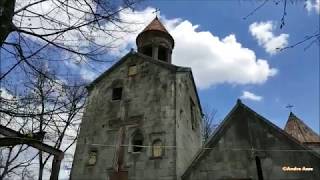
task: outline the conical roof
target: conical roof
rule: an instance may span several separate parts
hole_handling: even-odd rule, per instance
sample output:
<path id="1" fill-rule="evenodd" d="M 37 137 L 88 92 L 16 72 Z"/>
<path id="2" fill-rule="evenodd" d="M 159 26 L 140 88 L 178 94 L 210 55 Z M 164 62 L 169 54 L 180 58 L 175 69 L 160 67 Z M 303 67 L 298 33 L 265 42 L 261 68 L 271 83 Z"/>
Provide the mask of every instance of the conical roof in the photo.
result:
<path id="1" fill-rule="evenodd" d="M 152 30 L 153 32 L 153 30 L 157 31 L 161 31 L 169 34 L 169 33 L 164 26 L 160 21 L 157 16 L 155 19 L 153 19 L 151 23 L 145 27 L 145 29 L 140 33 L 142 33 L 146 31 Z"/>
<path id="2" fill-rule="evenodd" d="M 146 36 L 144 35 L 151 33 L 155 36 L 159 36 L 160 33 L 162 35 L 160 36 L 167 38 L 172 44 L 172 49 L 174 46 L 174 40 L 172 36 L 169 33 L 165 27 L 158 18 L 159 17 L 155 17 L 144 29 L 137 37 L 136 42 L 137 46 L 138 45 L 139 40 L 144 39 L 142 38 Z"/>
<path id="3" fill-rule="evenodd" d="M 295 115 L 291 112 L 290 113 L 288 120 L 284 129 L 286 132 L 298 140 L 303 143 L 308 142 L 320 142 L 320 138 L 318 134 L 316 133 L 301 120 Z"/>

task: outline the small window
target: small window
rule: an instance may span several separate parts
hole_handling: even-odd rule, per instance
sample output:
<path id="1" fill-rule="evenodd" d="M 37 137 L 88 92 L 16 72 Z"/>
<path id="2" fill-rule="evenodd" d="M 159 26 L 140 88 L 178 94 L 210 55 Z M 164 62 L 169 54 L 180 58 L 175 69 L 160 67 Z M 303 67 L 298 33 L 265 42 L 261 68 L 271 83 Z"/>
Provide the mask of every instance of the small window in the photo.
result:
<path id="1" fill-rule="evenodd" d="M 121 87 L 119 88 L 113 88 L 112 96 L 112 100 L 121 100 L 122 96 L 122 88 Z"/>
<path id="2" fill-rule="evenodd" d="M 163 61 L 167 61 L 167 49 L 161 46 L 159 46 L 158 53 L 158 59 Z"/>
<path id="3" fill-rule="evenodd" d="M 135 65 L 131 65 L 133 66 L 129 66 L 128 71 L 128 76 L 133 76 L 137 74 L 137 66 Z"/>
<path id="4" fill-rule="evenodd" d="M 135 134 L 132 139 L 132 151 L 135 152 L 141 152 L 143 148 L 142 145 L 143 147 L 143 137 L 141 133 L 139 132 L 135 133 Z"/>
<path id="5" fill-rule="evenodd" d="M 152 145 L 152 157 L 158 158 L 162 156 L 163 146 L 161 140 L 157 139 L 159 140 L 155 140 Z"/>
<path id="6" fill-rule="evenodd" d="M 95 165 L 97 160 L 97 151 L 92 151 L 89 153 L 88 164 L 89 165 Z"/>

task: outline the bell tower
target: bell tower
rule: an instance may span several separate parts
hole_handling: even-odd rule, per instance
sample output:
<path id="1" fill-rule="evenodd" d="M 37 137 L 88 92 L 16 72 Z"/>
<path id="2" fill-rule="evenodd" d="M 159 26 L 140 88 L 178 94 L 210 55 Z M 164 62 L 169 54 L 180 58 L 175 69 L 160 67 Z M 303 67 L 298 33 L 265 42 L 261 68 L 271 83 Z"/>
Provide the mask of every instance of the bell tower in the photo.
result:
<path id="1" fill-rule="evenodd" d="M 180 180 L 183 173 L 201 146 L 201 117 L 202 113 L 199 99 L 190 68 L 171 65 L 171 56 L 175 41 L 162 24 L 157 17 L 138 35 L 136 40 L 138 52 L 131 51 L 122 58 L 88 86 L 89 95 L 85 111 L 83 116 L 71 173 L 71 180 Z"/>
<path id="2" fill-rule="evenodd" d="M 174 47 L 174 40 L 172 36 L 171 36 L 163 25 L 159 20 L 157 16 L 138 36 L 136 40 L 137 47 L 139 52 L 145 55 L 152 57 L 153 59 L 163 61 L 171 64 L 171 59 L 172 51 Z"/>

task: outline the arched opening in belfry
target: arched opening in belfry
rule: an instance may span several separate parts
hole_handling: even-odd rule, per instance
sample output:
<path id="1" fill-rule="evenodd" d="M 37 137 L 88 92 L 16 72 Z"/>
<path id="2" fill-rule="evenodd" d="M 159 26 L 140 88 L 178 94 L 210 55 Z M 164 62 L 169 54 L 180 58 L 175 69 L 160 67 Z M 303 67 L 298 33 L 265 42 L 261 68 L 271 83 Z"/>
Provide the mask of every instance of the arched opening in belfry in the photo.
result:
<path id="1" fill-rule="evenodd" d="M 143 147 L 143 136 L 140 131 L 138 131 L 133 134 L 131 145 L 132 143 L 132 151 L 135 152 L 141 152 L 143 148 L 142 145 Z"/>
<path id="2" fill-rule="evenodd" d="M 160 60 L 168 62 L 166 61 L 168 61 L 167 58 L 168 51 L 167 48 L 163 47 L 164 46 L 159 46 L 158 51 L 158 59 Z"/>
<path id="3" fill-rule="evenodd" d="M 141 52 L 146 55 L 150 57 L 152 57 L 152 46 L 150 45 L 143 47 Z"/>

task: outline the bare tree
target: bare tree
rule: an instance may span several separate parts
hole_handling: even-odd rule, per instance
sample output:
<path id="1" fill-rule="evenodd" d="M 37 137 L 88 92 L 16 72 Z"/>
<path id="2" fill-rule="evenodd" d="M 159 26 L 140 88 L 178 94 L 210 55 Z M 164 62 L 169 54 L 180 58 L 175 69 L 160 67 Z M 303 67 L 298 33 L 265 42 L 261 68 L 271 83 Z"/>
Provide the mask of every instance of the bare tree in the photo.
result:
<path id="1" fill-rule="evenodd" d="M 32 138 L 49 145 L 66 153 L 75 144 L 86 96 L 86 89 L 82 86 L 65 86 L 55 83 L 50 79 L 55 79 L 53 73 L 49 73 L 45 67 L 36 67 L 42 72 L 29 71 L 28 76 L 29 80 L 25 85 L 25 94 L 16 95 L 15 98 L 5 97 L 1 96 L 2 105 L 0 107 L 1 124 L 5 126 L 10 127 Z M 31 173 L 40 180 L 45 176 L 45 170 L 51 170 L 50 162 L 53 166 L 58 159 L 52 159 L 52 154 L 43 152 L 42 150 L 31 149 L 24 145 L 13 147 L 7 147 L 1 151 L 1 165 L 0 167 L 1 177 L 9 177 L 11 174 L 24 176 Z M 32 155 L 27 157 L 23 156 L 25 151 Z M 36 169 L 35 166 L 38 166 L 38 172 L 31 171 L 30 169 Z"/>
<path id="2" fill-rule="evenodd" d="M 24 153 L 26 153 L 30 146 L 26 145 L 20 145 L 18 146 L 10 146 L 5 148 L 3 147 L 0 148 L 0 179 L 5 179 L 15 175 L 19 172 L 25 174 L 22 176 L 33 178 L 32 173 L 26 167 L 30 166 L 35 157 L 26 159 L 19 159 L 19 155 L 20 156 Z"/>
<path id="3" fill-rule="evenodd" d="M 217 111 L 216 109 L 206 107 L 205 109 L 204 107 L 204 113 L 202 121 L 203 125 L 202 126 L 202 136 L 204 141 L 207 141 L 210 136 L 213 132 L 216 127 L 218 122 L 214 122 L 216 121 L 216 117 Z"/>
<path id="4" fill-rule="evenodd" d="M 28 64 L 29 59 L 47 61 L 58 61 L 75 60 L 81 63 L 88 63 L 89 61 L 104 62 L 110 62 L 110 60 L 100 57 L 107 53 L 110 49 L 115 47 L 114 43 L 131 31 L 129 27 L 134 22 L 124 22 L 119 17 L 119 13 L 125 10 L 134 8 L 138 0 L 125 0 L 112 2 L 107 0 L 5 0 L 0 3 L 1 34 L 0 35 L 1 49 L 17 61 L 12 64 L 10 68 L 0 74 L 0 80 L 4 78 L 22 63 Z M 10 39 L 6 37 L 10 34 Z M 48 57 L 48 53 L 53 54 Z M 7 58 L 2 60 L 4 62 Z"/>

